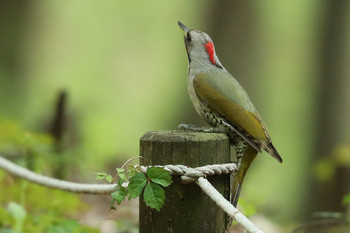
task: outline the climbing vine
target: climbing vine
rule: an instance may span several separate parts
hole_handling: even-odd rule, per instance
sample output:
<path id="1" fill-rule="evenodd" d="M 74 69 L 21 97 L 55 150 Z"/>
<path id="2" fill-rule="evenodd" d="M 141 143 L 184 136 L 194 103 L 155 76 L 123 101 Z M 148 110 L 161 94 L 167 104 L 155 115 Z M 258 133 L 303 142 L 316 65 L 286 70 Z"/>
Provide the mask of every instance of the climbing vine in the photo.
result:
<path id="1" fill-rule="evenodd" d="M 111 193 L 112 199 L 110 209 L 116 209 L 115 204 L 116 202 L 119 206 L 128 196 L 128 200 L 137 198 L 138 197 L 143 198 L 146 205 L 159 211 L 165 202 L 165 193 L 164 188 L 169 186 L 173 182 L 170 172 L 161 167 L 152 167 L 148 168 L 146 174 L 142 173 L 139 166 L 132 166 L 130 165 L 125 168 L 116 168 L 117 175 L 115 179 L 110 175 L 104 172 L 97 173 L 97 179 L 104 179 L 111 183 L 117 182 L 113 192 Z"/>

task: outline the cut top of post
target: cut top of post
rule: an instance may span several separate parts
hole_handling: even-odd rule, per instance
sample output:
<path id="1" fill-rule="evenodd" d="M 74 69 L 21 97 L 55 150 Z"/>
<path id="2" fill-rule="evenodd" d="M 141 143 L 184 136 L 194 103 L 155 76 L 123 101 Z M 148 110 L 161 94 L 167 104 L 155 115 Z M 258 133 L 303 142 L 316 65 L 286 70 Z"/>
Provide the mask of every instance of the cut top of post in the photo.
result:
<path id="1" fill-rule="evenodd" d="M 142 136 L 140 146 L 140 154 L 151 160 L 143 164 L 155 165 L 180 164 L 193 167 L 202 166 L 210 164 L 215 164 L 230 163 L 230 149 L 228 137 L 222 133 L 206 133 L 181 130 L 166 130 L 162 131 L 154 131 L 148 132 Z"/>

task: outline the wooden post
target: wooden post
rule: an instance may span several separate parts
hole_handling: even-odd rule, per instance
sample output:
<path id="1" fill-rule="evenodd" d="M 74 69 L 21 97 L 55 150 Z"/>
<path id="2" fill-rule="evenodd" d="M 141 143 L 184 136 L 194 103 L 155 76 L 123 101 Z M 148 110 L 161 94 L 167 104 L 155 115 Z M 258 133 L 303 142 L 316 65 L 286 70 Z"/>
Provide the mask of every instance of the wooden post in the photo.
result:
<path id="1" fill-rule="evenodd" d="M 146 207 L 144 202 L 140 197 L 140 233 L 163 233 L 167 232 L 176 233 L 183 233 L 187 232 L 196 233 L 224 233 L 228 216 L 206 195 L 201 190 L 195 183 L 187 184 L 182 184 L 180 177 L 173 176 L 174 183 L 169 187 L 165 189 L 166 197 L 165 204 L 159 212 Z M 230 151 L 229 140 L 225 134 L 211 133 L 199 133 L 190 131 L 178 130 L 173 131 L 162 131 L 148 132 L 140 139 L 140 155 L 148 160 L 141 160 L 140 163 L 144 165 L 153 165 L 180 164 L 192 167 L 196 167 L 211 164 L 230 163 Z M 208 179 L 217 190 L 227 198 L 229 197 L 230 175 L 210 176 Z"/>

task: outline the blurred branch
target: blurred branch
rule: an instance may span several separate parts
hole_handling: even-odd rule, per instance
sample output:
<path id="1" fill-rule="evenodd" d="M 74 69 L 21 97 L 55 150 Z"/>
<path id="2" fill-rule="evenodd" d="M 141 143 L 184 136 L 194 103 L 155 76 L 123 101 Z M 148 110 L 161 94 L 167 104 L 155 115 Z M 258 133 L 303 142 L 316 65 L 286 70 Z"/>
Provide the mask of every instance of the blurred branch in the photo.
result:
<path id="1" fill-rule="evenodd" d="M 95 194 L 108 194 L 112 193 L 115 186 L 114 184 L 87 184 L 71 182 L 61 180 L 37 174 L 25 168 L 19 166 L 13 163 L 1 156 L 0 157 L 0 168 L 6 171 L 11 174 L 41 185 L 51 188 L 59 189 L 61 190 L 78 193 Z"/>

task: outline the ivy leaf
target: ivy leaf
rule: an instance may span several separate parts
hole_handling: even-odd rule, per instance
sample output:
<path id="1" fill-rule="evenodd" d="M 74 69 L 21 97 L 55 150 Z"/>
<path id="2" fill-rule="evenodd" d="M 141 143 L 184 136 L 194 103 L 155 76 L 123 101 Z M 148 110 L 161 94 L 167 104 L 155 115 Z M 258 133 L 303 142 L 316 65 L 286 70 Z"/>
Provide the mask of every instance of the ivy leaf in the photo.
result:
<path id="1" fill-rule="evenodd" d="M 157 184 L 151 182 L 147 184 L 143 195 L 144 199 L 146 205 L 152 208 L 154 208 L 159 212 L 161 207 L 164 205 L 165 199 L 165 193 L 161 186 Z"/>
<path id="2" fill-rule="evenodd" d="M 136 175 L 131 178 L 128 187 L 128 191 L 129 195 L 131 198 L 135 198 L 139 196 L 140 196 L 141 193 L 143 189 L 146 184 L 147 180 L 146 176 L 142 173 L 137 173 Z"/>
<path id="3" fill-rule="evenodd" d="M 104 179 L 108 181 L 110 183 L 112 182 L 113 178 L 112 176 L 104 172 L 98 172 L 94 173 L 96 174 L 96 179 Z"/>
<path id="4" fill-rule="evenodd" d="M 116 170 L 118 174 L 121 179 L 126 180 L 127 178 L 126 174 L 125 173 L 125 169 L 121 168 L 116 168 Z"/>
<path id="5" fill-rule="evenodd" d="M 107 176 L 105 175 L 109 175 L 107 173 L 103 172 L 95 172 L 94 174 L 96 175 L 96 179 L 103 179 Z"/>
<path id="6" fill-rule="evenodd" d="M 112 176 L 108 174 L 105 178 L 105 180 L 109 182 L 110 184 L 113 180 L 113 177 Z"/>
<path id="7" fill-rule="evenodd" d="M 125 200 L 126 194 L 127 196 L 127 192 L 125 188 L 124 187 L 120 187 L 119 190 L 115 191 L 116 192 L 111 193 L 111 195 L 113 199 L 113 201 L 115 201 L 119 204 L 117 205 L 121 204 L 122 201 Z"/>
<path id="8" fill-rule="evenodd" d="M 116 168 L 116 170 L 118 173 L 125 172 L 125 169 L 121 168 Z"/>
<path id="9" fill-rule="evenodd" d="M 150 178 L 152 182 L 162 185 L 163 187 L 167 187 L 173 182 L 172 180 L 172 176 L 171 176 L 169 171 L 165 170 L 164 168 L 158 167 L 150 167 L 149 169 L 148 167 L 147 174 L 149 178 Z"/>
<path id="10" fill-rule="evenodd" d="M 128 173 L 129 177 L 133 177 L 138 171 L 137 170 L 134 166 L 129 165 Z"/>
<path id="11" fill-rule="evenodd" d="M 123 184 L 125 180 L 120 178 L 119 180 L 118 178 L 118 186 L 122 187 Z"/>

